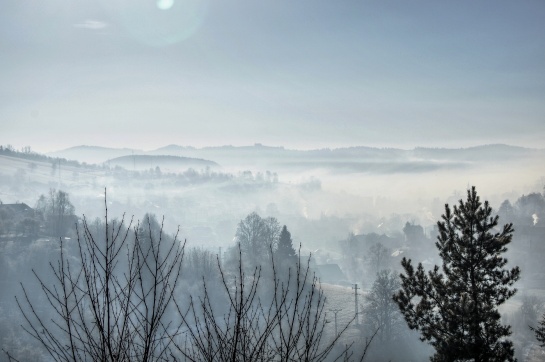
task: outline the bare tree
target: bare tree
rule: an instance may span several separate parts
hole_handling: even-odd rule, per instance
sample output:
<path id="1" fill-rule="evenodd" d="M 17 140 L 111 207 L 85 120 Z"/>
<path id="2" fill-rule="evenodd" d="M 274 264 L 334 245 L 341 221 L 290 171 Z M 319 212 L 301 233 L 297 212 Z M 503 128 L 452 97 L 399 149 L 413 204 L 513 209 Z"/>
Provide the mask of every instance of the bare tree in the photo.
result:
<path id="1" fill-rule="evenodd" d="M 203 296 L 192 300 L 186 312 L 181 313 L 188 328 L 186 342 L 177 344 L 179 350 L 189 361 L 317 361 L 347 359 L 353 358 L 352 345 L 341 346 L 339 355 L 331 357 L 333 351 L 349 324 L 343 327 L 338 335 L 327 335 L 325 328 L 326 321 L 324 308 L 326 299 L 317 282 L 316 276 L 310 275 L 309 260 L 304 267 L 299 254 L 299 261 L 294 269 L 289 270 L 286 278 L 278 277 L 273 258 L 271 279 L 266 281 L 262 267 L 256 267 L 251 274 L 247 274 L 243 265 L 241 249 L 239 245 L 238 271 L 233 275 L 229 275 L 222 269 L 218 258 L 218 265 L 221 275 L 221 284 L 228 301 L 228 307 L 224 311 L 211 300 L 207 283 L 203 281 Z M 364 346 L 361 358 L 362 361 L 370 341 Z"/>
<path id="2" fill-rule="evenodd" d="M 383 270 L 378 273 L 376 278 L 372 286 L 370 293 L 366 295 L 364 308 L 365 324 L 372 328 L 369 330 L 378 330 L 377 336 L 380 343 L 384 345 L 398 337 L 399 331 L 402 326 L 403 318 L 396 304 L 392 298 L 395 292 L 399 289 L 400 285 L 399 279 L 396 274 L 389 270 Z"/>
<path id="3" fill-rule="evenodd" d="M 176 289 L 181 280 L 182 263 L 185 252 L 185 243 L 178 242 L 177 235 L 172 239 L 163 234 L 163 225 L 158 230 L 152 217 L 146 217 L 143 226 L 130 220 L 110 221 L 105 199 L 105 223 L 88 223 L 85 217 L 77 230 L 77 245 L 69 246 L 60 237 L 60 258 L 56 264 L 49 264 L 54 279 L 50 282 L 41 274 L 34 272 L 43 300 L 35 298 L 33 291 L 22 284 L 22 297 L 15 298 L 25 321 L 24 330 L 40 344 L 54 361 L 240 361 L 323 361 L 336 354 L 335 359 L 349 360 L 353 357 L 352 346 L 340 344 L 340 339 L 348 324 L 337 334 L 326 332 L 325 297 L 309 267 L 310 260 L 302 266 L 300 255 L 295 267 L 278 277 L 270 248 L 272 270 L 270 274 L 261 271 L 268 265 L 258 266 L 249 274 L 243 264 L 240 244 L 238 251 L 238 270 L 232 274 L 224 272 L 217 257 L 218 278 L 203 279 L 203 295 L 198 298 L 190 297 L 186 305 Z M 210 297 L 222 289 L 224 306 Z M 369 345 L 369 341 L 363 345 L 362 360 Z M 8 360 L 17 361 L 7 352 Z"/>
<path id="4" fill-rule="evenodd" d="M 75 209 L 73 205 L 70 201 L 69 194 L 61 190 L 50 189 L 48 197 L 41 195 L 36 204 L 36 209 L 41 213 L 44 218 L 47 231 L 50 235 L 59 236 L 65 236 L 65 234 L 75 223 L 76 218 L 74 213 Z"/>
<path id="5" fill-rule="evenodd" d="M 76 255 L 70 255 L 62 238 L 60 238 L 60 257 L 56 265 L 50 264 L 53 279 L 50 283 L 44 276 L 34 273 L 46 301 L 44 309 L 39 300 L 31 297 L 31 291 L 22 285 L 23 297 L 16 300 L 26 322 L 24 330 L 41 344 L 54 361 L 150 361 L 171 360 L 172 337 L 180 331 L 182 323 L 167 322 L 165 316 L 173 302 L 174 291 L 179 280 L 185 244 L 178 242 L 176 237 L 166 245 L 161 226 L 159 234 L 154 236 L 148 219 L 149 242 L 141 242 L 140 237 L 143 228 L 138 225 L 133 229 L 133 219 L 126 225 L 123 218 L 120 222 L 111 222 L 108 218 L 108 212 L 105 199 L 105 221 L 102 235 L 93 233 L 85 218 L 77 231 Z"/>
<path id="6" fill-rule="evenodd" d="M 377 274 L 382 270 L 388 269 L 390 261 L 391 250 L 387 248 L 382 244 L 380 242 L 376 242 L 369 248 L 367 253 L 365 256 L 365 260 L 369 269 L 369 272 L 373 275 Z"/>
<path id="7" fill-rule="evenodd" d="M 269 261 L 271 254 L 271 245 L 275 250 L 281 230 L 280 225 L 276 219 L 271 217 L 265 218 L 261 218 L 256 212 L 252 212 L 245 219 L 240 221 L 236 233 L 236 239 L 239 244 L 245 259 L 249 261 L 249 268 L 251 269 Z"/>

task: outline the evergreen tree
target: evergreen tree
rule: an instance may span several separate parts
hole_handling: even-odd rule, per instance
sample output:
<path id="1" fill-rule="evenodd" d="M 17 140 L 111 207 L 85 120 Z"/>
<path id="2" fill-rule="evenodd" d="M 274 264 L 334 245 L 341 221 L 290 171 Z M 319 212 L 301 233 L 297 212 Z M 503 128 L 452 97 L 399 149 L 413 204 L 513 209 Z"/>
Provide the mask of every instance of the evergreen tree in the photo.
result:
<path id="1" fill-rule="evenodd" d="M 281 261 L 284 260 L 294 260 L 298 257 L 294 248 L 293 249 L 293 244 L 290 233 L 287 229 L 286 225 L 284 225 L 280 233 L 277 246 L 275 253 L 276 258 Z"/>
<path id="2" fill-rule="evenodd" d="M 505 338 L 511 334 L 510 327 L 500 324 L 500 316 L 497 307 L 515 294 L 516 290 L 509 287 L 519 278 L 520 272 L 518 266 L 509 270 L 504 268 L 508 261 L 501 255 L 507 250 L 506 246 L 511 242 L 513 231 L 512 224 L 506 224 L 500 232 L 493 233 L 498 223 L 498 216 L 491 216 L 492 210 L 487 201 L 482 205 L 474 187 L 468 193 L 466 202 L 460 201 L 458 206 L 454 206 L 453 211 L 446 205 L 442 221 L 438 222 L 439 234 L 436 244 L 443 262 L 441 272 L 439 266 L 426 273 L 420 263 L 416 269 L 406 257 L 401 261 L 406 274 L 401 274 L 402 288 L 393 296 L 410 328 L 420 330 L 422 341 L 428 341 L 437 350 L 431 361 L 514 361 L 513 343 Z"/>
<path id="3" fill-rule="evenodd" d="M 536 338 L 540 344 L 540 346 L 545 348 L 545 314 L 544 314 L 539 322 L 539 326 L 536 328 L 530 327 L 530 328 L 535 334 Z"/>

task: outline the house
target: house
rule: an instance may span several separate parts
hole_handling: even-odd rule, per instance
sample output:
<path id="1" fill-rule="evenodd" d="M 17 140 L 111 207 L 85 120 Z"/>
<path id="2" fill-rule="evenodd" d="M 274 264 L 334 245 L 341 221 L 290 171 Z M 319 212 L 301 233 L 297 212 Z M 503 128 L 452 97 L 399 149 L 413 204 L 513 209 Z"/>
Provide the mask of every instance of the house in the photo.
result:
<path id="1" fill-rule="evenodd" d="M 28 218 L 35 218 L 35 210 L 24 203 L 16 203 L 14 204 L 0 204 L 0 220 L 10 220 L 16 223 Z"/>
<path id="2" fill-rule="evenodd" d="M 315 265 L 314 267 L 316 274 L 317 278 L 322 282 L 332 284 L 336 284 L 346 282 L 346 277 L 340 268 L 338 264 L 323 264 L 319 265 Z"/>

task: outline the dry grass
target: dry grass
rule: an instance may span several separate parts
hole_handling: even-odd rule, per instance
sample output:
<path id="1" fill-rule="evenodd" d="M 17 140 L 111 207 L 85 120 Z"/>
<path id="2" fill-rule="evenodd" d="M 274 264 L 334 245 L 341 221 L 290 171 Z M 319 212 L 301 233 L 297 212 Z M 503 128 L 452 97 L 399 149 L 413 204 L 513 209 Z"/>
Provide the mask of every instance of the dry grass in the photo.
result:
<path id="1" fill-rule="evenodd" d="M 338 332 L 342 331 L 343 328 L 349 325 L 347 329 L 342 335 L 341 342 L 345 344 L 362 342 L 370 331 L 362 331 L 353 319 L 355 315 L 355 297 L 354 290 L 350 287 L 346 287 L 323 283 L 321 286 L 326 298 L 326 305 L 325 310 L 327 314 L 327 321 L 329 322 L 326 327 L 326 331 L 329 336 L 333 336 L 335 332 L 335 314 L 332 310 L 340 310 L 337 314 L 337 318 Z M 364 293 L 358 289 L 358 300 L 360 315 L 359 319 L 361 323 L 361 304 L 363 304 Z"/>

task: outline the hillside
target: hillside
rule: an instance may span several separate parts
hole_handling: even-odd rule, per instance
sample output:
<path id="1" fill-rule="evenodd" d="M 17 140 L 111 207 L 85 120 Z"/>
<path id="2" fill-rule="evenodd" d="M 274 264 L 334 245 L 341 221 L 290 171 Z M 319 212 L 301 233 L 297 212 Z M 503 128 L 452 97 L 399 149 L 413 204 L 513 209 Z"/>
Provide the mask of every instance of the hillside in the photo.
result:
<path id="1" fill-rule="evenodd" d="M 119 166 L 129 170 L 143 170 L 154 169 L 158 166 L 162 171 L 175 172 L 180 172 L 190 168 L 203 169 L 208 167 L 211 168 L 219 168 L 219 164 L 215 162 L 207 160 L 195 158 L 166 155 L 131 155 L 129 156 L 123 156 L 107 160 L 106 163 L 111 167 Z"/>
<path id="2" fill-rule="evenodd" d="M 95 146 L 81 145 L 83 146 L 77 146 L 66 149 L 48 153 L 47 155 L 53 157 L 57 157 L 74 160 L 94 164 L 100 164 L 110 159 L 127 155 L 138 154 L 144 153 L 142 150 L 123 148 L 111 148 Z"/>

